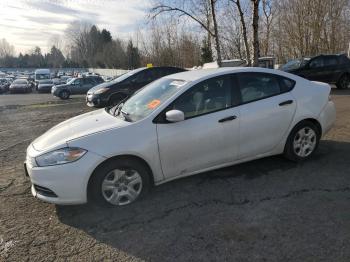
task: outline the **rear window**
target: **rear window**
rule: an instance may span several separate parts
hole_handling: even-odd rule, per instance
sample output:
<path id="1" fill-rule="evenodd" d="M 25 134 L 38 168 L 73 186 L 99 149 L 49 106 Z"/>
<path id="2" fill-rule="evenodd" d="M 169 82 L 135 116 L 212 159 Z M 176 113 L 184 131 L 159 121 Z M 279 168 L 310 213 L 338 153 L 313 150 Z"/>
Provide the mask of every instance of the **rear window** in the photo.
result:
<path id="1" fill-rule="evenodd" d="M 325 57 L 324 58 L 324 66 L 333 66 L 338 64 L 338 61 L 336 56 L 327 56 Z"/>
<path id="2" fill-rule="evenodd" d="M 281 92 L 282 93 L 291 91 L 294 87 L 295 85 L 295 81 L 288 78 L 282 77 L 281 78 L 280 76 L 279 81 Z"/>

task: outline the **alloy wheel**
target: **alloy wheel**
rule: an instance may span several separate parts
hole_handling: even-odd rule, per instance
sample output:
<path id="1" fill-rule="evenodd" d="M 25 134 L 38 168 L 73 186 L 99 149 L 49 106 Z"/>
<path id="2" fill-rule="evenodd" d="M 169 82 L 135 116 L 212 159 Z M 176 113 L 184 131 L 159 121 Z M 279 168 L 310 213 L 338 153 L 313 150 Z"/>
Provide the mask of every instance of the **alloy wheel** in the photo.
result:
<path id="1" fill-rule="evenodd" d="M 308 127 L 303 127 L 305 128 L 300 129 L 295 135 L 293 142 L 293 149 L 296 155 L 300 157 L 304 158 L 310 155 L 314 150 L 316 146 L 317 140 L 317 136 L 315 132 L 312 128 Z"/>
<path id="2" fill-rule="evenodd" d="M 140 194 L 142 190 L 142 179 L 140 174 L 136 170 L 128 168 L 129 169 L 116 169 L 111 171 L 107 174 L 102 182 L 102 186 L 101 187 L 103 196 L 106 201 L 113 205 L 121 206 L 122 205 L 126 205 L 131 203 L 137 199 Z"/>

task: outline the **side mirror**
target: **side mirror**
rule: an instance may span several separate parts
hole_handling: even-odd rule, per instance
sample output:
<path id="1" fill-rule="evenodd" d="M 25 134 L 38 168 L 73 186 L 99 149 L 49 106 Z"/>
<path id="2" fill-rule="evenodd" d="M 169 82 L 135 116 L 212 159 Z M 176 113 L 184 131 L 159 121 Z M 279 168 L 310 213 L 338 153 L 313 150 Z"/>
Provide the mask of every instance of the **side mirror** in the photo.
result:
<path id="1" fill-rule="evenodd" d="M 182 111 L 178 110 L 171 110 L 167 112 L 166 113 L 166 120 L 170 122 L 174 122 L 172 123 L 183 121 L 185 118 L 184 113 Z"/>

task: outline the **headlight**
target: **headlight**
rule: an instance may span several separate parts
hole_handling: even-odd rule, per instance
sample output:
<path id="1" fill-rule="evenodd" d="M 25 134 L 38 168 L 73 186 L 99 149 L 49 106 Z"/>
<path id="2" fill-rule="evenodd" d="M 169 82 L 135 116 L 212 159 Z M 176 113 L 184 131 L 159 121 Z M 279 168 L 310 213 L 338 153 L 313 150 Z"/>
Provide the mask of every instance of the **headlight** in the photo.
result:
<path id="1" fill-rule="evenodd" d="M 98 90 L 93 93 L 95 94 L 101 94 L 109 90 L 108 88 L 102 88 L 98 89 Z"/>
<path id="2" fill-rule="evenodd" d="M 81 157 L 88 151 L 80 148 L 74 148 L 66 147 L 39 156 L 35 158 L 37 165 L 41 167 L 48 166 L 64 164 L 68 163 L 73 162 L 81 158 Z"/>

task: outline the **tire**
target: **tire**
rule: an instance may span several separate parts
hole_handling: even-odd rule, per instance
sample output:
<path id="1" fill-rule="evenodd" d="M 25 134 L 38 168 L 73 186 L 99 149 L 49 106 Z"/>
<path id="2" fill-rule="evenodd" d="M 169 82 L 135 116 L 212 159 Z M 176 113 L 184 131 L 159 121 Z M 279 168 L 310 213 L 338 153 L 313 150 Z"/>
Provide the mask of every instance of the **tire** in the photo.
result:
<path id="1" fill-rule="evenodd" d="M 123 94 L 116 94 L 114 95 L 110 98 L 107 106 L 113 107 L 119 104 L 120 103 L 124 100 L 125 100 L 127 96 Z"/>
<path id="2" fill-rule="evenodd" d="M 118 159 L 111 159 L 97 168 L 94 172 L 90 180 L 88 188 L 88 201 L 101 206 L 122 206 L 131 204 L 145 195 L 149 191 L 151 174 L 147 166 L 140 161 L 130 158 L 120 158 Z"/>
<path id="3" fill-rule="evenodd" d="M 289 135 L 285 146 L 284 155 L 289 160 L 297 162 L 303 161 L 309 159 L 313 155 L 316 150 L 318 146 L 321 135 L 320 131 L 316 125 L 310 121 L 302 121 L 294 127 Z"/>
<path id="4" fill-rule="evenodd" d="M 70 92 L 66 90 L 62 90 L 59 94 L 59 96 L 62 100 L 66 100 L 69 99 L 70 95 Z"/>
<path id="5" fill-rule="evenodd" d="M 342 75 L 336 84 L 337 88 L 340 89 L 344 89 L 349 88 L 350 84 L 350 76 L 346 74 Z"/>

